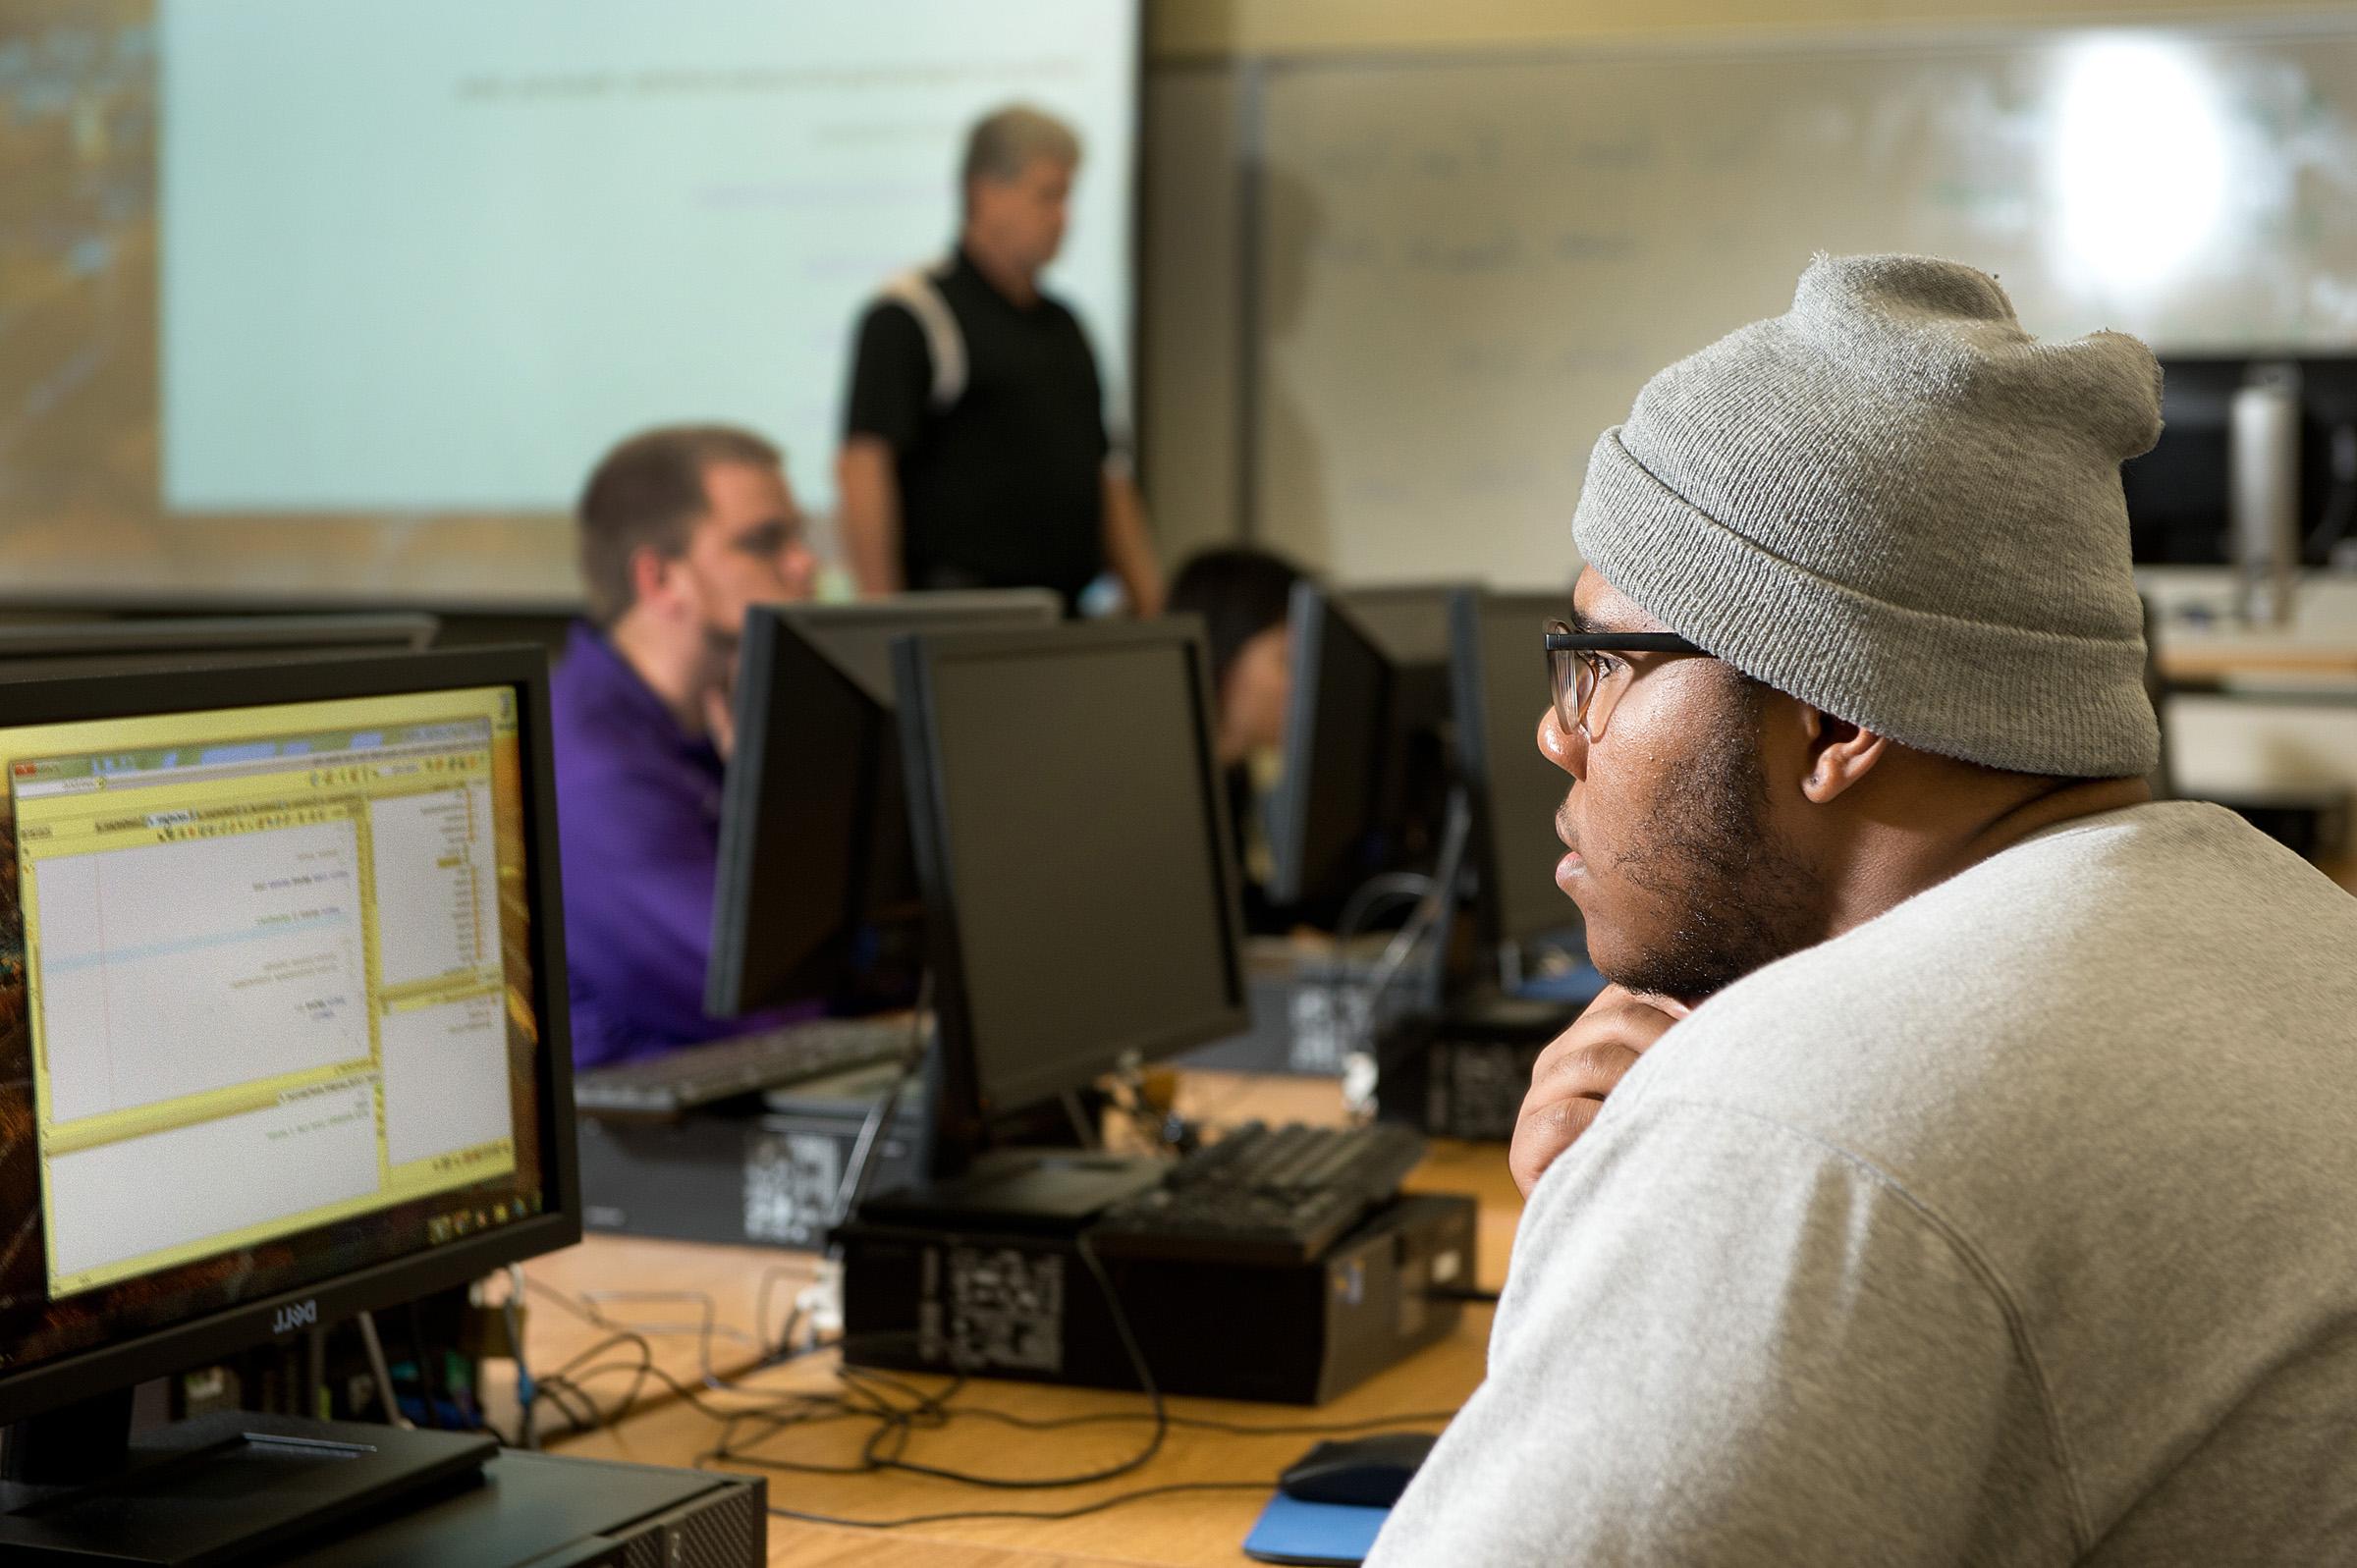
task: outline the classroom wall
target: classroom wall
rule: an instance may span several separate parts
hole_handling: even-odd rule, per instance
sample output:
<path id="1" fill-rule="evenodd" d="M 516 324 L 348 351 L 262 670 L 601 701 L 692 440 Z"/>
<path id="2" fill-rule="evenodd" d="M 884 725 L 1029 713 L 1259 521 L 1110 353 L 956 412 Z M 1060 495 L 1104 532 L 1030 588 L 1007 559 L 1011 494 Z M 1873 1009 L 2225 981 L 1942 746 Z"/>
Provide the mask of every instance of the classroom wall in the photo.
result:
<path id="1" fill-rule="evenodd" d="M 2114 1 L 2052 8 L 2015 0 L 1551 3 L 1498 0 L 1445 7 L 1386 0 L 1162 0 L 1147 11 L 1143 412 L 1148 495 L 1168 554 L 1246 533 L 1353 579 L 1464 575 L 1533 585 L 1560 572 L 1559 539 L 1592 434 L 1618 416 L 1645 373 L 1785 299 L 1810 251 L 1906 248 L 1957 255 L 2004 275 L 2031 329 L 2045 335 L 2104 324 L 2141 333 L 2166 353 L 2272 344 L 2338 351 L 2357 339 L 2357 294 L 2346 287 L 2357 228 L 2332 215 L 2357 210 L 2357 62 L 2344 7 Z M 2229 215 L 2206 277 L 2159 309 L 2065 284 L 2048 263 L 2057 207 L 2045 165 L 2056 111 L 2045 40 L 2057 27 L 2177 28 L 2226 81 L 2236 145 L 2229 186 L 2283 191 Z M 2301 97 L 2323 105 L 2322 135 L 2274 112 L 2302 113 Z M 1434 160 L 1462 164 L 1446 178 L 1419 178 Z M 1520 253 L 1494 266 L 1483 245 Z"/>
<path id="2" fill-rule="evenodd" d="M 1151 0 L 1146 15 L 1146 37 L 1151 65 L 1261 56 L 1495 48 L 1515 45 L 1617 41 L 1816 28 L 1905 28 L 1998 23 L 2120 26 L 2340 12 L 2345 7 L 2287 5 L 2251 0 L 2083 0 L 2064 6 L 2022 0 Z"/>
<path id="3" fill-rule="evenodd" d="M 1510 525 L 1448 505 L 1417 515 L 1338 494 L 1299 454 L 1316 452 L 1384 393 L 1438 402 L 1431 390 L 1341 360 L 1377 362 L 1433 330 L 1432 313 L 1376 286 L 1369 297 L 1320 303 L 1315 294 L 1336 284 L 1331 244 L 1307 246 L 1309 265 L 1282 265 L 1301 212 L 1353 200 L 1341 186 L 1296 178 L 1299 151 L 1252 138 L 1288 135 L 1306 78 L 1369 78 L 1398 63 L 1398 101 L 1361 92 L 1361 115 L 1410 128 L 1417 80 L 1526 60 L 1704 58 L 1727 49 L 1789 59 L 1842 45 L 1862 57 L 1940 44 L 1992 46 L 2058 27 L 2169 28 L 2219 39 L 2290 39 L 2353 15 L 2347 6 L 2094 0 L 2059 7 L 2033 0 L 1151 0 L 1147 16 L 1143 400 L 1149 495 L 1168 555 L 1237 536 L 1250 515 L 1255 535 L 1343 576 L 1450 575 L 1430 564 L 1470 559 L 1478 573 L 1515 582 L 1569 568 L 1561 522 L 1503 541 Z M 2198 795 L 2330 783 L 2357 790 L 2357 729 L 2343 709 L 2179 696 L 2169 714 L 2180 788 Z M 2357 584 L 2317 581 L 2301 602 L 2304 633 L 2343 641 L 2357 615 Z M 2142 574 L 2165 612 L 2231 596 L 2223 571 L 2194 569 Z M 1434 442 L 1403 426 L 1395 457 L 1404 470 L 1432 469 L 1483 435 L 1472 421 Z M 1566 518 L 1587 442 L 1567 435 L 1548 456 L 1549 516 Z M 2344 188 L 2357 178 L 2357 159 L 2310 147 L 2317 163 L 2288 178 Z M 2328 286 L 2347 269 L 2326 260 L 2308 281 Z M 2172 621 L 2165 636 L 2198 635 L 2198 622 Z M 2344 342 L 2343 323 L 2322 322 L 2321 338 Z M 2278 253 L 2250 256 L 2254 267 L 2283 266 Z M 1468 201 L 1470 189 L 1435 198 Z"/>

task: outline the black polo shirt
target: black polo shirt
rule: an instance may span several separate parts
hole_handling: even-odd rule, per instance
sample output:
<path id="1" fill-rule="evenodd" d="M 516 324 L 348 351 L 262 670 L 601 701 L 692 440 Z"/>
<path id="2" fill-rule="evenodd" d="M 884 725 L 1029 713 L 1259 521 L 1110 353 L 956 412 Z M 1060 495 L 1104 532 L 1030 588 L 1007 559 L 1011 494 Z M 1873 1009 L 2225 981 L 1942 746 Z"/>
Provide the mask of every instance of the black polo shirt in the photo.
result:
<path id="1" fill-rule="evenodd" d="M 1072 601 L 1103 569 L 1103 470 L 1108 451 L 1098 369 L 1080 323 L 1069 308 L 1048 297 L 1020 306 L 997 292 L 960 249 L 950 268 L 932 275 L 963 337 L 968 371 L 962 394 L 946 410 L 932 407 L 933 366 L 923 330 L 907 306 L 886 299 L 871 306 L 860 323 L 849 398 L 848 434 L 881 437 L 895 453 L 902 511 L 902 564 L 908 588 L 1047 587 Z"/>

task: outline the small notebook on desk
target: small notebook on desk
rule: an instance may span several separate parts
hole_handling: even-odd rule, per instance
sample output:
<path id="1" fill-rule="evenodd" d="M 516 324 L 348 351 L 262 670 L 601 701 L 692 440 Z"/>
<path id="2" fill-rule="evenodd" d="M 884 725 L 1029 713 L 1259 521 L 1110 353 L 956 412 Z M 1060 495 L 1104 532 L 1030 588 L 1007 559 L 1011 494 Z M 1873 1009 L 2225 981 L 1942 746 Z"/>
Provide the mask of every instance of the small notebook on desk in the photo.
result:
<path id="1" fill-rule="evenodd" d="M 1357 1565 L 1368 1555 L 1390 1511 L 1386 1508 L 1301 1501 L 1280 1492 L 1274 1494 L 1243 1544 L 1246 1555 L 1256 1561 L 1278 1564 L 1320 1565 Z"/>

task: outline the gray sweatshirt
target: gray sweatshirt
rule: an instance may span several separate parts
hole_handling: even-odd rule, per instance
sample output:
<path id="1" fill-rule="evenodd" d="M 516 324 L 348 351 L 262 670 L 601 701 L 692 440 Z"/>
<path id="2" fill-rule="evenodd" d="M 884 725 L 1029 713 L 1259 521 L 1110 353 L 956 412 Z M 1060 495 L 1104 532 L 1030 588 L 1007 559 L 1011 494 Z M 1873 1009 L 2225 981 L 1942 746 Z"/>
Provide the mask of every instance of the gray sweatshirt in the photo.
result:
<path id="1" fill-rule="evenodd" d="M 2220 807 L 2172 802 L 2078 820 L 2004 851 L 1847 934 L 1747 976 L 1660 1040 L 1531 1195 L 1493 1335 L 1488 1376 L 1400 1501 L 1369 1563 L 1407 1564 L 2310 1564 L 2357 1562 L 2357 900 Z"/>

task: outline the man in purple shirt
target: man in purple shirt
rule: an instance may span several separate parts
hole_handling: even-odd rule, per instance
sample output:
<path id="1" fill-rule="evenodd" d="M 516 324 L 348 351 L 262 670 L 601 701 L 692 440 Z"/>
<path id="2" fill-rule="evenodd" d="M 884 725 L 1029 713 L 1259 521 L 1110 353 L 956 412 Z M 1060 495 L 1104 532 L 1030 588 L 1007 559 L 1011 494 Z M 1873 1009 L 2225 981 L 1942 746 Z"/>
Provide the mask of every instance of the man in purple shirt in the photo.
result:
<path id="1" fill-rule="evenodd" d="M 575 1059 L 581 1067 L 613 1063 L 777 1023 L 778 1013 L 715 1021 L 701 1007 L 710 938 L 722 791 L 739 641 L 749 605 L 808 599 L 816 565 L 777 449 L 752 433 L 715 425 L 657 428 L 623 442 L 598 464 L 579 501 L 580 550 L 592 622 L 576 626 L 551 685 Z"/>

